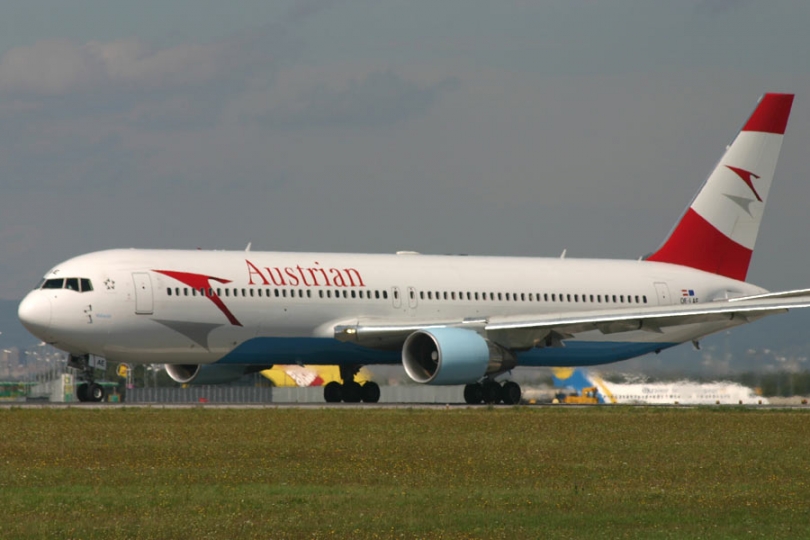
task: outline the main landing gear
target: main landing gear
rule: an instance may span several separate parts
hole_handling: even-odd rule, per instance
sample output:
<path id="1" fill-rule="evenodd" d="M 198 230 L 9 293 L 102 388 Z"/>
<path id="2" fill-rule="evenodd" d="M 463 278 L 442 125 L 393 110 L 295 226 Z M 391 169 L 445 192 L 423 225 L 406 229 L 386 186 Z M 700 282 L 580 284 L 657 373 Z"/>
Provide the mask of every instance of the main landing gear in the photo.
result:
<path id="1" fill-rule="evenodd" d="M 89 355 L 79 356 L 71 356 L 68 357 L 67 366 L 79 370 L 77 377 L 77 381 L 75 385 L 77 398 L 81 402 L 101 402 L 106 398 L 106 393 L 103 387 L 94 381 L 95 375 L 95 368 L 89 364 Z"/>
<path id="2" fill-rule="evenodd" d="M 519 385 L 512 381 L 507 381 L 502 385 L 492 379 L 487 379 L 480 383 L 466 384 L 464 390 L 464 399 L 467 404 L 496 404 L 500 403 L 509 404 L 519 404 L 521 396 L 521 389 Z"/>
<path id="3" fill-rule="evenodd" d="M 353 379 L 361 366 L 340 366 L 340 373 L 343 384 L 333 381 L 324 386 L 324 398 L 327 403 L 338 403 L 342 401 L 348 403 L 357 403 L 361 402 L 372 403 L 377 403 L 380 398 L 380 388 L 378 384 L 372 381 L 367 381 L 361 385 Z"/>

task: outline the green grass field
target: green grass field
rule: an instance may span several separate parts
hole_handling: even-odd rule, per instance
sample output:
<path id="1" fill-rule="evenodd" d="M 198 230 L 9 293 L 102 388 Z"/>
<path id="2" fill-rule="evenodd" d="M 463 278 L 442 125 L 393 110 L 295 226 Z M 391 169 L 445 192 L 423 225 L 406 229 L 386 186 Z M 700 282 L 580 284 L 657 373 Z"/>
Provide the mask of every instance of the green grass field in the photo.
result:
<path id="1" fill-rule="evenodd" d="M 72 409 L 0 409 L 0 538 L 657 538 L 809 538 L 810 530 L 810 412 L 709 408 L 687 409 L 603 407 L 584 408 L 374 409 L 128 409 L 92 410 Z"/>

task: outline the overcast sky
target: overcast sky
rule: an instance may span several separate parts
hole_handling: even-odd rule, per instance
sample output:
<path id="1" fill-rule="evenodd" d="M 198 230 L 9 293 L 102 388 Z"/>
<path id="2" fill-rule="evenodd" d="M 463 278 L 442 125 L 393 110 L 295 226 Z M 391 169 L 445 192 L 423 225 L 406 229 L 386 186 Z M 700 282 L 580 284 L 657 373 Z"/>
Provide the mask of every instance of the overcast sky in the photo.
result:
<path id="1" fill-rule="evenodd" d="M 680 2 L 479 0 L 297 0 L 269 2 L 257 0 L 140 0 L 136 2 L 29 0 L 0 6 L 0 299 L 20 299 L 51 266 L 74 255 L 112 247 L 242 249 L 251 241 L 254 250 L 417 251 L 436 253 L 550 256 L 635 258 L 656 249 L 764 91 L 796 92 L 797 96 L 748 279 L 770 289 L 810 287 L 810 162 L 807 153 L 810 136 L 810 4 L 806 1 L 685 0 Z"/>

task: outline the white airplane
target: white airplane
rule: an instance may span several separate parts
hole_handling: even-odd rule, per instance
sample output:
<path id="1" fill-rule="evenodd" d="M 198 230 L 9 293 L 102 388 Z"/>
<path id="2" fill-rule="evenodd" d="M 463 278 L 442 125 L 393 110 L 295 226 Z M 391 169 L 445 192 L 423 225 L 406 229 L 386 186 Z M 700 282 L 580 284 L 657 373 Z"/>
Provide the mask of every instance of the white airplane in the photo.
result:
<path id="1" fill-rule="evenodd" d="M 33 335 L 69 353 L 70 364 L 83 369 L 83 377 L 92 384 L 91 355 L 126 363 L 166 363 L 169 375 L 179 383 L 210 384 L 226 382 L 277 364 L 340 365 L 342 381 L 325 386 L 325 401 L 377 402 L 381 391 L 375 383 L 356 384 L 354 376 L 361 365 L 402 363 L 408 376 L 419 384 L 464 385 L 467 403 L 519 403 L 521 388 L 512 380 L 499 385 L 494 378 L 518 366 L 587 366 L 614 362 L 661 350 L 792 308 L 810 306 L 810 289 L 772 293 L 745 280 L 793 99 L 791 94 L 765 94 L 662 246 L 644 260 L 597 260 L 558 258 L 438 256 L 412 253 L 380 254 L 123 249 L 90 253 L 59 263 L 19 305 L 19 319 Z M 89 383 L 85 400 L 103 399 L 103 388 Z"/>
<path id="2" fill-rule="evenodd" d="M 750 388 L 737 383 L 729 382 L 701 383 L 690 381 L 681 381 L 665 383 L 611 383 L 594 374 L 579 368 L 554 368 L 553 373 L 554 386 L 558 388 L 570 388 L 580 393 L 590 388 L 596 388 L 596 397 L 599 403 L 614 404 L 674 404 L 695 405 L 728 404 L 738 405 L 769 404 L 768 400 Z"/>

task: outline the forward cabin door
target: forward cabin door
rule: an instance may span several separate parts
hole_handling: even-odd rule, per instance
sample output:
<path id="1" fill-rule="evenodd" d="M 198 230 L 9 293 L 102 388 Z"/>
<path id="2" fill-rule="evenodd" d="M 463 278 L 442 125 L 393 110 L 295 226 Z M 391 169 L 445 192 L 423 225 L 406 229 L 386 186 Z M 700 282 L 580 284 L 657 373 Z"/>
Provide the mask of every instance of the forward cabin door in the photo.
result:
<path id="1" fill-rule="evenodd" d="M 151 280 L 149 273 L 143 272 L 137 272 L 132 274 L 135 290 L 135 299 L 136 303 L 135 310 L 136 314 L 153 314 L 153 294 Z"/>

